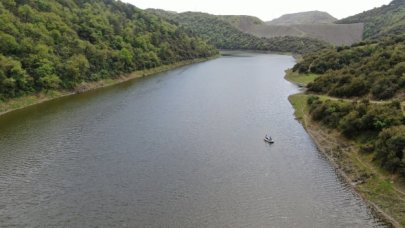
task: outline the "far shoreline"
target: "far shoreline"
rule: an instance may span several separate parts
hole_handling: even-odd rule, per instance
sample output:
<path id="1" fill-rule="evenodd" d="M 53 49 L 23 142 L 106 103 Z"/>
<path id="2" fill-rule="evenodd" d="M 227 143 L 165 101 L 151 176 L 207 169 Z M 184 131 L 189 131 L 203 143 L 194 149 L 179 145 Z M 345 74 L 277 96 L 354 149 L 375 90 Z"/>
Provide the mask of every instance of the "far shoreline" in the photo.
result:
<path id="1" fill-rule="evenodd" d="M 97 81 L 91 82 L 84 82 L 78 85 L 72 90 L 53 90 L 45 91 L 33 94 L 11 99 L 4 102 L 0 102 L 0 117 L 6 114 L 10 114 L 15 111 L 24 109 L 33 106 L 58 99 L 65 97 L 87 92 L 115 85 L 140 78 L 149 76 L 168 71 L 188 65 L 199 63 L 217 58 L 222 54 L 218 54 L 210 57 L 201 58 L 190 60 L 181 61 L 173 64 L 168 65 L 164 65 L 150 69 L 134 71 L 125 75 L 121 75 L 115 78 L 105 79 Z"/>

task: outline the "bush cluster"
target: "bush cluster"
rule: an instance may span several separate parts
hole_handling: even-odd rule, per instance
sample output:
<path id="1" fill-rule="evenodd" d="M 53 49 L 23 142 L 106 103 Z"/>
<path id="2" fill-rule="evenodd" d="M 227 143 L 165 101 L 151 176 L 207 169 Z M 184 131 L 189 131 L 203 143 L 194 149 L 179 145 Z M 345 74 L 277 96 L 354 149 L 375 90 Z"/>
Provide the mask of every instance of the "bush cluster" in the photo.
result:
<path id="1" fill-rule="evenodd" d="M 322 101 L 316 96 L 309 96 L 307 101 L 312 119 L 320 122 L 326 126 L 337 130 L 345 136 L 349 138 L 363 137 L 367 137 L 367 142 L 360 147 L 363 152 L 375 152 L 375 158 L 383 167 L 392 172 L 398 172 L 405 177 L 405 160 L 404 156 L 405 150 L 405 118 L 402 112 L 399 102 L 395 101 L 388 104 L 373 104 L 366 100 L 352 102 L 328 100 Z"/>

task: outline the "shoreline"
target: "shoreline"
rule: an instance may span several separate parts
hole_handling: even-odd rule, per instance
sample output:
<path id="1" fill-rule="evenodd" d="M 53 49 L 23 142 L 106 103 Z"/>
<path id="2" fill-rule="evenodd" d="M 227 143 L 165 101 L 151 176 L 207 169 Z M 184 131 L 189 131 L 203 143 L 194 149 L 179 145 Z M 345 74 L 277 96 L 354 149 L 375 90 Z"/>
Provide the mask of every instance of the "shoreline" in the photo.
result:
<path id="1" fill-rule="evenodd" d="M 168 65 L 164 65 L 157 67 L 149 69 L 136 71 L 123 75 L 118 76 L 115 78 L 103 79 L 98 81 L 90 82 L 84 82 L 78 85 L 72 90 L 51 90 L 23 96 L 17 98 L 13 98 L 4 102 L 0 102 L 0 117 L 6 114 L 29 107 L 39 104 L 54 100 L 65 97 L 111 86 L 139 78 L 145 77 L 164 72 L 188 65 L 199 63 L 218 58 L 220 54 L 209 57 L 182 61 Z"/>
<path id="2" fill-rule="evenodd" d="M 292 72 L 292 69 L 286 69 L 284 79 L 300 88 L 301 92 L 289 96 L 288 99 L 295 111 L 294 115 L 296 119 L 304 128 L 316 146 L 318 150 L 329 162 L 334 168 L 337 175 L 343 178 L 344 182 L 348 184 L 355 194 L 357 194 L 366 204 L 370 209 L 374 215 L 383 221 L 389 226 L 397 228 L 405 228 L 404 220 L 401 216 L 399 221 L 386 211 L 390 211 L 392 213 L 395 208 L 385 207 L 384 211 L 379 203 L 385 200 L 393 202 L 398 199 L 404 201 L 405 197 L 403 195 L 397 196 L 387 192 L 389 199 L 383 199 L 384 193 L 377 193 L 377 189 L 373 189 L 373 184 L 382 182 L 380 178 L 385 179 L 389 177 L 387 175 L 375 170 L 372 164 L 367 161 L 363 161 L 358 154 L 358 148 L 355 147 L 350 140 L 343 139 L 338 133 L 331 130 L 323 129 L 321 125 L 313 121 L 309 115 L 306 102 L 306 85 L 316 79 L 319 75 L 305 75 Z M 371 176 L 364 179 L 360 174 L 366 174 Z M 367 181 L 372 182 L 371 186 L 361 186 L 368 184 Z M 373 198 L 373 194 L 377 194 L 377 199 Z M 299 58 L 293 56 L 298 63 Z M 363 163 L 360 167 L 358 163 Z M 394 188 L 394 192 L 399 191 Z M 324 130 L 328 131 L 325 134 Z M 330 147 L 331 144 L 335 146 Z M 404 209 L 402 212 L 405 213 Z"/>
<path id="3" fill-rule="evenodd" d="M 388 214 L 366 196 L 357 188 L 357 181 L 350 177 L 350 174 L 347 174 L 344 170 L 344 168 L 336 162 L 336 159 L 340 159 L 332 156 L 334 155 L 327 152 L 328 149 L 323 145 L 322 140 L 313 132 L 319 131 L 320 127 L 316 124 L 311 123 L 309 124 L 305 124 L 300 121 L 303 126 L 305 130 L 310 136 L 317 148 L 327 159 L 333 167 L 338 175 L 344 179 L 344 180 L 351 188 L 367 205 L 378 218 L 382 220 L 389 225 L 396 228 L 400 228 L 403 227 L 398 221 Z M 344 145 L 338 138 L 335 140 Z M 305 114 L 305 118 L 310 118 Z M 349 148 L 350 151 L 354 148 Z"/>
<path id="4" fill-rule="evenodd" d="M 332 130 L 323 128 L 321 125 L 311 120 L 306 109 L 306 96 L 305 92 L 290 95 L 288 99 L 295 111 L 294 115 L 296 119 L 304 128 L 316 146 L 318 150 L 330 163 L 334 168 L 338 176 L 342 177 L 344 182 L 348 184 L 355 194 L 357 194 L 366 204 L 370 209 L 374 215 L 389 225 L 390 227 L 401 228 L 405 227 L 399 221 L 386 211 L 396 212 L 393 203 L 399 202 L 395 200 L 404 200 L 405 197 L 396 195 L 392 192 L 380 192 L 377 188 L 379 184 L 383 184 L 388 177 L 374 170 L 372 166 L 359 158 L 356 147 L 348 140 L 343 139 L 338 133 Z M 385 205 L 385 211 L 382 207 L 384 201 L 388 202 L 389 206 Z M 301 104 L 304 100 L 305 104 Z M 372 186 L 367 186 L 369 184 Z"/>

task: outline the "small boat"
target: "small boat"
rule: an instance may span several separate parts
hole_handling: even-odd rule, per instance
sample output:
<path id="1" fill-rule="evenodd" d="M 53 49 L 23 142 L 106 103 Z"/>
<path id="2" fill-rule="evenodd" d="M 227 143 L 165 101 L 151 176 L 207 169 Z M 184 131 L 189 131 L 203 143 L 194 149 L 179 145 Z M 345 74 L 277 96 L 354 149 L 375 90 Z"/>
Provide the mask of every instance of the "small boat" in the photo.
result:
<path id="1" fill-rule="evenodd" d="M 274 143 L 273 139 L 269 136 L 266 135 L 264 139 L 264 141 L 265 141 L 271 144 Z"/>

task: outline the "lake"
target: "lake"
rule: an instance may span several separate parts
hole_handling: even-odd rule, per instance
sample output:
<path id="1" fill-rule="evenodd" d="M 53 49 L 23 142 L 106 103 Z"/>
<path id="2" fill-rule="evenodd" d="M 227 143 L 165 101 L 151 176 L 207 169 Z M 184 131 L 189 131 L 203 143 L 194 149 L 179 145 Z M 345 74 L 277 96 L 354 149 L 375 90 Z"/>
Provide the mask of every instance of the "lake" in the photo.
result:
<path id="1" fill-rule="evenodd" d="M 299 91 L 298 87 L 284 80 L 284 71 L 296 63 L 291 56 L 270 54 L 239 53 L 206 62 L 183 67 L 170 71 L 82 94 L 74 95 L 13 112 L 0 117 L 0 222 L 1 226 L 34 227 L 54 226 L 73 227 L 317 227 L 385 227 L 383 223 L 375 217 L 367 206 L 337 174 L 332 166 L 318 150 L 302 126 L 294 118 L 292 105 L 287 101 L 288 96 Z M 271 146 L 263 141 L 264 134 L 270 134 L 275 141 Z"/>

